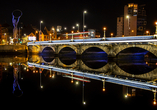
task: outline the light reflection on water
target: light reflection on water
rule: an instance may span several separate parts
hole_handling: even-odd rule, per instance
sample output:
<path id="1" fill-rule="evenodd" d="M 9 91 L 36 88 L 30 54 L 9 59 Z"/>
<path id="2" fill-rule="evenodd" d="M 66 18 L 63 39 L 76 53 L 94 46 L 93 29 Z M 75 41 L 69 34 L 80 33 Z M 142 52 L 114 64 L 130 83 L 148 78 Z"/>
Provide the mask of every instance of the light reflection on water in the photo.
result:
<path id="1" fill-rule="evenodd" d="M 95 107 L 102 108 L 105 102 L 106 107 L 110 107 L 107 105 L 114 100 L 116 102 L 116 106 L 120 107 L 130 106 L 134 107 L 143 106 L 144 103 L 148 107 L 154 108 L 153 104 L 154 96 L 153 92 L 115 84 L 109 83 L 102 81 L 97 81 L 95 80 L 73 75 L 67 75 L 63 73 L 59 72 L 51 71 L 40 68 L 30 67 L 27 66 L 27 61 L 32 62 L 39 64 L 50 65 L 63 68 L 67 68 L 87 72 L 87 71 L 95 74 L 100 74 L 105 73 L 113 76 L 117 76 L 121 77 L 122 76 L 140 79 L 146 81 L 151 82 L 156 81 L 157 77 L 155 74 L 157 66 L 155 65 L 157 64 L 156 60 L 124 60 L 117 60 L 108 61 L 108 59 L 101 57 L 97 59 L 96 58 L 92 59 L 89 57 L 82 59 L 75 56 L 65 57 L 43 56 L 34 55 L 27 58 L 22 56 L 18 56 L 1 58 L 0 59 L 1 70 L 0 77 L 1 96 L 4 101 L 6 98 L 13 102 L 13 100 L 17 101 L 19 104 L 23 105 L 29 99 L 34 99 L 29 102 L 39 102 L 45 104 L 49 103 L 58 104 L 58 103 L 67 107 L 72 106 L 77 106 L 78 108 L 85 107 L 89 108 Z M 13 90 L 18 90 L 16 93 L 20 95 L 12 95 Z M 149 75 L 153 76 L 147 76 L 148 72 L 153 72 Z M 49 100 L 53 100 L 49 102 L 45 102 L 45 100 Z M 45 59 L 49 61 L 45 63 Z M 24 103 L 20 102 L 23 99 Z M 119 71 L 122 74 L 118 74 Z"/>

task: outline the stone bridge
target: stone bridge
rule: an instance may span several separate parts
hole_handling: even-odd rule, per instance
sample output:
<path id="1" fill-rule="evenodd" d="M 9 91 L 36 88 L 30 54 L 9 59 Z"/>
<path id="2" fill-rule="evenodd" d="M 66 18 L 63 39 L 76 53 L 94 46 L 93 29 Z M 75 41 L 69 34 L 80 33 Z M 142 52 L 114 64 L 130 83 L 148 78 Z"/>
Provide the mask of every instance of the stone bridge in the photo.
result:
<path id="1" fill-rule="evenodd" d="M 33 55 L 28 59 L 29 62 L 40 63 L 44 63 L 55 66 L 60 67 L 67 68 L 75 70 L 86 71 L 93 72 L 93 74 L 97 74 L 114 75 L 115 77 L 120 76 L 122 76 L 134 78 L 147 80 L 148 81 L 152 81 L 157 80 L 157 68 L 147 73 L 141 74 L 140 75 L 132 74 L 126 72 L 119 67 L 117 65 L 115 62 L 108 63 L 105 65 L 99 68 L 95 69 L 89 67 L 85 64 L 84 63 L 81 59 L 77 60 L 73 63 L 69 65 L 67 65 L 63 63 L 62 62 L 58 57 L 54 58 L 51 62 L 47 62 L 41 57 L 43 56 Z"/>
<path id="2" fill-rule="evenodd" d="M 82 55 L 83 52 L 88 49 L 94 47 L 98 48 L 107 53 L 107 55 L 111 57 L 115 57 L 118 53 L 125 49 L 132 47 L 136 47 L 144 49 L 152 53 L 156 56 L 157 56 L 157 46 L 154 44 L 149 43 L 145 44 L 135 43 L 127 44 L 129 43 L 121 44 L 104 44 L 98 43 L 100 44 L 77 44 L 75 45 L 69 44 L 49 45 L 30 45 L 28 48 L 29 53 L 33 54 L 37 54 L 42 53 L 45 48 L 48 55 L 51 50 L 52 53 L 52 50 L 55 54 L 59 54 L 61 50 L 67 47 L 71 48 L 72 49 L 76 52 L 76 55 Z"/>

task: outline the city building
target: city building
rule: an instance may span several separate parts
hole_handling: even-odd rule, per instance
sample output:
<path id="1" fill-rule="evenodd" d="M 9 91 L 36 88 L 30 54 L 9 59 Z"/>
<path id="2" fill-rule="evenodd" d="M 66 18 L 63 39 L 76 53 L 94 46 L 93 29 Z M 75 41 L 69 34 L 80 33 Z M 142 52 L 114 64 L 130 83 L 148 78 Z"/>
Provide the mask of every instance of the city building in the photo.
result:
<path id="1" fill-rule="evenodd" d="M 122 17 L 117 17 L 117 37 L 127 36 L 131 36 L 144 35 L 146 30 L 146 24 L 147 24 L 146 20 L 146 16 L 145 5 L 139 5 L 138 7 L 138 4 L 130 3 L 129 4 L 124 6 L 124 16 Z"/>
<path id="2" fill-rule="evenodd" d="M 123 36 L 124 34 L 124 17 L 117 17 L 117 36 Z"/>

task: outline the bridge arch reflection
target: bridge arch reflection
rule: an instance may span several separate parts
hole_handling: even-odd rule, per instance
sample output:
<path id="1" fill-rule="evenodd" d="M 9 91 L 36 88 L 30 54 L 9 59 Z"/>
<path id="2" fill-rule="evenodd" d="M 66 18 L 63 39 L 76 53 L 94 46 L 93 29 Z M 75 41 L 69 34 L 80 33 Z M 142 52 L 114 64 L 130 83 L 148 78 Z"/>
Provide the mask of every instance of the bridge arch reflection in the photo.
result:
<path id="1" fill-rule="evenodd" d="M 46 55 L 55 54 L 55 50 L 54 52 L 53 48 L 46 46 L 48 47 L 43 48 L 42 53 L 41 51 L 41 55 Z"/>

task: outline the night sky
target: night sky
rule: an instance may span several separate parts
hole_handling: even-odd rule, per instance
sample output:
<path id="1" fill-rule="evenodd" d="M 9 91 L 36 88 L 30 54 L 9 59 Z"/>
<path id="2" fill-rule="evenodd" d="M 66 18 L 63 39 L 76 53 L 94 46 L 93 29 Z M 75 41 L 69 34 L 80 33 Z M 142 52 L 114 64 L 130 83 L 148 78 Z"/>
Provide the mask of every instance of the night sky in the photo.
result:
<path id="1" fill-rule="evenodd" d="M 39 29 L 39 26 L 40 20 L 43 20 L 44 24 L 42 24 L 42 30 L 45 26 L 49 29 L 53 26 L 61 25 L 63 27 L 67 27 L 68 30 L 71 30 L 73 25 L 74 27 L 78 22 L 80 25 L 80 30 L 82 29 L 83 15 L 83 11 L 87 9 L 87 13 L 85 16 L 85 25 L 86 23 L 88 29 L 96 29 L 100 31 L 101 32 L 103 32 L 102 28 L 105 26 L 107 27 L 107 31 L 106 32 L 108 37 L 111 32 L 116 33 L 116 27 L 117 17 L 123 15 L 124 11 L 124 5 L 126 5 L 129 3 L 146 4 L 147 20 L 147 28 L 152 34 L 155 30 L 155 25 L 154 23 L 157 19 L 157 0 L 107 0 L 101 1 L 103 0 L 94 0 L 96 1 L 88 0 L 63 0 L 65 1 L 57 0 L 27 0 L 19 0 L 21 1 L 15 0 L 3 0 L 2 2 L 1 0 L 0 13 L 0 24 L 2 24 L 6 22 L 11 25 L 13 25 L 11 21 L 12 17 L 11 13 L 16 9 L 20 9 L 23 13 L 23 14 L 20 20 L 24 25 L 31 24 Z"/>

